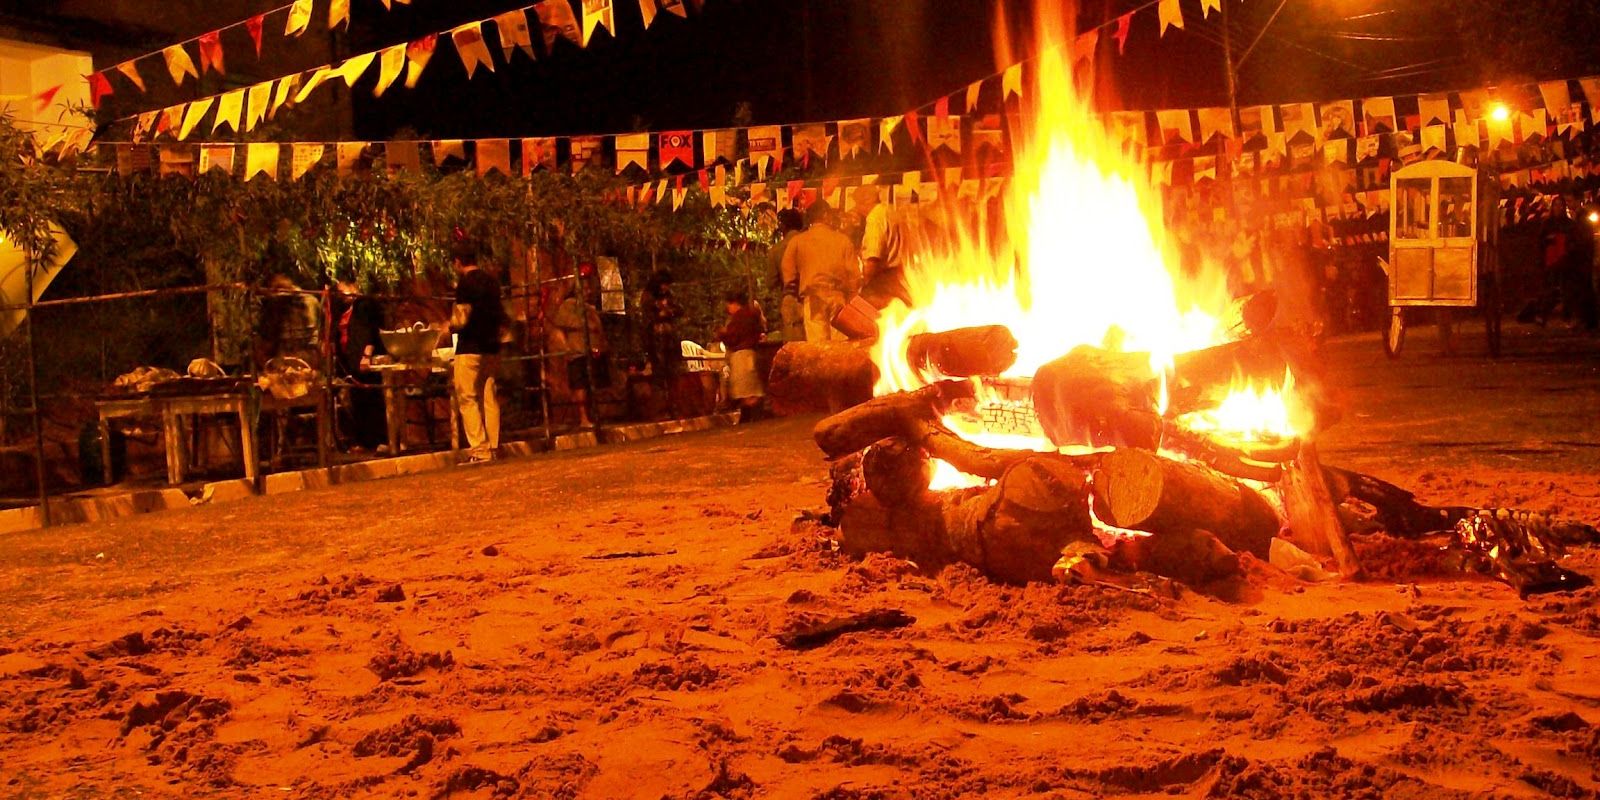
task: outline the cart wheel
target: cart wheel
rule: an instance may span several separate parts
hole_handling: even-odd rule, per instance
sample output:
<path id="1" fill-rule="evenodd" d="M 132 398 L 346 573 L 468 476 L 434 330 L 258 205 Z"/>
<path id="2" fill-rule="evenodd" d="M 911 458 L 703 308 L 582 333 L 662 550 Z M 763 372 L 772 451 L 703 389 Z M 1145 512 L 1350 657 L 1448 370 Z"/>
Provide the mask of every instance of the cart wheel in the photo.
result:
<path id="1" fill-rule="evenodd" d="M 1389 323 L 1385 332 L 1384 349 L 1387 356 L 1392 359 L 1399 359 L 1404 344 L 1406 324 L 1403 307 L 1392 307 Z"/>

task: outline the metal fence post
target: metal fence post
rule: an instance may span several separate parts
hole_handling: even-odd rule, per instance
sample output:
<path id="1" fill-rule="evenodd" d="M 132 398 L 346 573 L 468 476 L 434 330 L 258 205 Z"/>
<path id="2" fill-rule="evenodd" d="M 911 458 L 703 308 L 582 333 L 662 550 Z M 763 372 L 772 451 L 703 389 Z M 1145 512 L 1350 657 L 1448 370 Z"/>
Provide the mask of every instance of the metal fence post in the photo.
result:
<path id="1" fill-rule="evenodd" d="M 34 260 L 30 257 L 24 267 L 26 279 L 25 284 L 24 310 L 27 329 L 27 360 L 29 375 L 30 408 L 34 431 L 35 459 L 35 473 L 39 499 L 40 517 L 43 528 L 51 526 L 51 514 L 48 502 L 49 496 L 46 479 L 43 419 L 40 408 L 39 375 L 37 360 L 35 329 L 37 320 L 34 311 L 34 283 L 35 269 Z"/>

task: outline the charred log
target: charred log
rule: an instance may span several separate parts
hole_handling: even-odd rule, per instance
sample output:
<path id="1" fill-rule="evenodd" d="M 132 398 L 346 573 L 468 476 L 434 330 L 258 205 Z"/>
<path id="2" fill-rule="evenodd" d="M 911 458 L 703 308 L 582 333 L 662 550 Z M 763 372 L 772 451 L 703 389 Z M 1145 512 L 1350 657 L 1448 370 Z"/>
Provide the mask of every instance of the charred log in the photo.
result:
<path id="1" fill-rule="evenodd" d="M 1110 548 L 1110 566 L 1127 571 L 1152 573 L 1198 587 L 1239 578 L 1242 574 L 1239 557 L 1214 535 L 1206 531 L 1175 531 L 1144 537 L 1118 539 Z"/>
<path id="2" fill-rule="evenodd" d="M 995 580 L 1012 583 L 1047 580 L 1063 546 L 1074 540 L 1094 540 L 1083 472 L 1068 462 L 1046 458 L 1031 458 L 1014 465 L 991 487 L 930 495 L 927 501 L 888 508 L 870 496 L 858 498 L 845 512 L 841 527 L 841 548 L 847 553 L 889 552 L 916 562 L 926 570 L 935 571 L 955 562 L 967 562 Z"/>
<path id="3" fill-rule="evenodd" d="M 1123 446 L 1154 450 L 1159 442 L 1162 421 L 1157 411 L 1159 384 L 1149 367 L 1149 354 L 1116 352 L 1090 346 L 1079 346 L 1064 356 L 1041 367 L 1032 381 L 1034 410 L 1045 433 L 1058 446 L 1088 441 L 1098 446 Z"/>
<path id="4" fill-rule="evenodd" d="M 1286 467 L 1284 479 L 1279 484 L 1288 520 L 1289 539 L 1306 552 L 1332 559 L 1341 573 L 1350 579 L 1360 576 L 1361 568 L 1338 513 L 1338 502 L 1327 482 L 1314 444 L 1307 442 L 1302 445 L 1295 461 Z"/>
<path id="5" fill-rule="evenodd" d="M 791 342 L 783 346 L 774 357 L 768 380 L 768 391 L 775 412 L 781 414 L 797 414 L 818 411 L 837 412 L 871 399 L 876 375 L 870 344 L 833 342 L 825 343 Z"/>
<path id="6" fill-rule="evenodd" d="M 874 398 L 822 420 L 814 429 L 814 441 L 829 459 L 860 451 L 884 438 L 902 437 L 915 442 L 919 424 L 936 421 L 954 400 L 973 397 L 972 385 L 963 381 L 946 381 L 917 390 Z"/>
<path id="7" fill-rule="evenodd" d="M 909 341 L 907 348 L 907 359 L 912 367 L 950 377 L 999 376 L 1016 363 L 1018 342 L 1010 330 L 1001 324 L 914 335 Z"/>
<path id="8" fill-rule="evenodd" d="M 1101 520 L 1112 526 L 1164 535 L 1178 535 L 1197 530 L 1211 531 L 1231 550 L 1248 552 L 1262 559 L 1268 559 L 1270 544 L 1282 525 L 1271 505 L 1256 491 L 1203 465 L 1164 458 L 1148 452 L 1124 449 L 1102 455 L 1093 477 L 1094 510 Z"/>
<path id="9" fill-rule="evenodd" d="M 922 448 L 897 438 L 876 443 L 865 451 L 861 460 L 861 470 L 866 489 L 882 504 L 890 507 L 920 502 L 928 491 L 934 472 L 933 461 Z"/>

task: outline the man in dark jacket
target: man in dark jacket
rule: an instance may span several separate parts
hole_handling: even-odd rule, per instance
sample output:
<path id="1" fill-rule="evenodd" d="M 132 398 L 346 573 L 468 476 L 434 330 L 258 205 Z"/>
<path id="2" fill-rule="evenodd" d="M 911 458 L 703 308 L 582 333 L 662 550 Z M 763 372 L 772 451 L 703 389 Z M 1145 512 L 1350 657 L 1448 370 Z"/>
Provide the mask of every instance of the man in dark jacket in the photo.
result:
<path id="1" fill-rule="evenodd" d="M 371 369 L 373 358 L 384 353 L 380 332 L 382 324 L 382 311 L 376 300 L 362 294 L 354 278 L 347 277 L 337 281 L 340 307 L 336 319 L 336 358 L 341 374 L 356 384 L 349 391 L 348 415 L 346 429 L 354 452 L 375 451 L 383 447 L 387 437 L 387 421 L 379 374 Z"/>
<path id="2" fill-rule="evenodd" d="M 458 335 L 454 363 L 454 381 L 463 429 L 470 447 L 470 462 L 477 463 L 491 460 L 498 451 L 500 435 L 500 413 L 497 396 L 496 376 L 500 361 L 502 331 L 506 321 L 499 280 L 479 266 L 476 248 L 467 242 L 457 242 L 451 257 L 458 275 L 452 328 Z"/>

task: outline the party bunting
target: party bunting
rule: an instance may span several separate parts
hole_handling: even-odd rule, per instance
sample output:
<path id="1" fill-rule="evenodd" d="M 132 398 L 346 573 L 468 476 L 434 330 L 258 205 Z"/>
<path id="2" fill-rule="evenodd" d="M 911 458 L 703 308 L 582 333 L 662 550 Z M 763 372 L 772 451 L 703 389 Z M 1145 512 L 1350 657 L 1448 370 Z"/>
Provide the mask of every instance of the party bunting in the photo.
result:
<path id="1" fill-rule="evenodd" d="M 384 143 L 384 158 L 387 171 L 391 176 L 403 171 L 420 172 L 421 168 L 420 148 L 417 142 L 411 141 L 393 141 Z"/>
<path id="2" fill-rule="evenodd" d="M 314 90 L 331 77 L 336 76 L 337 72 L 333 67 L 324 66 L 315 70 L 307 81 L 294 96 L 293 103 L 298 104 L 304 103 Z"/>
<path id="3" fill-rule="evenodd" d="M 541 2 L 534 6 L 537 15 L 540 21 L 546 52 L 552 52 L 558 37 L 564 37 L 576 45 L 582 45 L 586 38 L 581 34 L 577 19 L 570 4 L 564 2 Z"/>
<path id="4" fill-rule="evenodd" d="M 676 165 L 691 169 L 694 165 L 694 132 L 687 130 L 661 132 L 658 137 L 659 152 L 658 157 L 661 169 L 668 169 Z"/>
<path id="5" fill-rule="evenodd" d="M 1207 143 L 1217 136 L 1227 139 L 1235 138 L 1235 133 L 1231 110 L 1227 108 L 1203 108 L 1196 111 L 1199 123 L 1199 140 L 1201 144 Z"/>
<path id="6" fill-rule="evenodd" d="M 495 70 L 492 57 L 483 39 L 480 22 L 473 22 L 457 27 L 451 31 L 451 36 L 467 73 L 467 77 L 471 79 L 480 63 L 486 66 L 491 73 Z"/>
<path id="7" fill-rule="evenodd" d="M 273 95 L 268 112 L 268 119 L 274 118 L 280 108 L 291 100 L 295 88 L 299 80 L 299 73 L 278 80 L 275 85 Z"/>
<path id="8" fill-rule="evenodd" d="M 365 151 L 367 144 L 363 142 L 341 142 L 336 144 L 335 150 L 336 172 L 341 177 L 346 177 L 354 173 Z"/>
<path id="9" fill-rule="evenodd" d="M 858 119 L 838 122 L 838 133 L 840 145 L 840 157 L 845 158 L 853 158 L 869 152 L 871 145 L 871 119 Z"/>
<path id="10" fill-rule="evenodd" d="M 102 72 L 94 72 L 87 76 L 90 90 L 91 105 L 98 110 L 104 97 L 113 94 L 113 89 L 106 75 Z"/>
<path id="11" fill-rule="evenodd" d="M 722 130 L 710 130 L 702 132 L 701 140 L 702 158 L 704 164 L 709 167 L 721 164 L 733 164 L 737 159 L 737 136 L 736 131 L 728 129 Z"/>
<path id="12" fill-rule="evenodd" d="M 510 143 L 508 139 L 489 139 L 477 141 L 475 154 L 477 174 L 480 178 L 497 171 L 508 178 L 512 175 L 510 156 Z"/>
<path id="13" fill-rule="evenodd" d="M 792 128 L 792 144 L 795 155 L 805 164 L 809 164 L 812 157 L 826 158 L 831 142 L 831 137 L 827 135 L 826 126 L 821 124 L 796 126 Z"/>
<path id="14" fill-rule="evenodd" d="M 532 60 L 537 60 L 532 42 L 532 35 L 525 11 L 520 8 L 500 15 L 494 18 L 496 28 L 505 60 L 509 64 L 515 50 L 519 49 Z"/>
<path id="15" fill-rule="evenodd" d="M 258 174 L 263 174 L 270 179 L 276 180 L 280 161 L 280 145 L 276 143 L 251 143 L 246 146 L 245 180 L 248 181 Z"/>
<path id="16" fill-rule="evenodd" d="M 189 104 L 186 108 L 178 137 L 181 141 L 187 139 L 193 130 L 210 110 L 216 99 L 215 97 L 207 97 Z"/>
<path id="17" fill-rule="evenodd" d="M 185 76 L 194 76 L 198 81 L 199 75 L 192 60 L 185 49 L 180 45 L 173 45 L 163 50 L 162 54 L 169 72 L 173 79 L 174 83 L 181 86 Z"/>
<path id="18" fill-rule="evenodd" d="M 143 140 L 153 132 L 161 112 L 155 111 L 151 111 L 140 114 L 136 122 L 132 133 L 132 137 L 136 142 Z"/>
<path id="19" fill-rule="evenodd" d="M 1125 48 L 1131 29 L 1133 13 L 1129 12 L 1117 18 L 1116 23 L 1116 29 L 1114 36 L 1118 46 L 1118 51 L 1119 55 L 1125 54 Z"/>
<path id="20" fill-rule="evenodd" d="M 896 116 L 882 118 L 879 123 L 879 135 L 880 147 L 892 154 L 894 152 L 893 135 L 901 123 L 904 117 Z"/>
<path id="21" fill-rule="evenodd" d="M 320 143 L 297 143 L 292 146 L 291 167 L 291 180 L 298 180 L 319 163 L 323 157 L 326 147 Z"/>
<path id="22" fill-rule="evenodd" d="M 1571 92 L 1567 80 L 1540 83 L 1538 87 L 1545 107 L 1553 117 L 1560 118 L 1569 111 L 1572 104 Z M 1595 102 L 1593 97 L 1590 102 Z"/>
<path id="23" fill-rule="evenodd" d="M 142 92 L 146 91 L 146 86 L 140 73 L 137 68 L 136 62 L 132 61 L 128 61 L 117 65 L 116 69 L 133 83 Z"/>
<path id="24" fill-rule="evenodd" d="M 1018 63 L 1007 68 L 1002 74 L 1002 85 L 1003 99 L 1008 100 L 1013 97 L 1022 97 L 1022 83 L 1023 79 L 1022 64 Z"/>
<path id="25" fill-rule="evenodd" d="M 265 118 L 270 104 L 273 85 L 270 81 L 250 86 L 247 92 L 246 103 L 246 111 L 244 119 L 244 128 L 246 132 L 250 131 Z"/>
<path id="26" fill-rule="evenodd" d="M 245 25 L 248 33 L 252 40 L 257 58 L 261 55 L 263 33 L 265 14 L 259 14 L 246 20 Z"/>
<path id="27" fill-rule="evenodd" d="M 220 31 L 211 31 L 200 36 L 197 41 L 201 60 L 201 73 L 213 70 L 220 75 L 225 74 L 224 56 L 220 38 Z"/>
<path id="28" fill-rule="evenodd" d="M 1190 144 L 1194 143 L 1193 131 L 1188 110 L 1163 110 L 1156 113 L 1158 124 L 1162 134 L 1161 141 L 1163 145 L 1182 144 Z"/>
<path id="29" fill-rule="evenodd" d="M 658 12 L 656 0 L 639 0 L 640 9 L 644 27 L 647 30 L 653 22 Z"/>
<path id="30" fill-rule="evenodd" d="M 656 0 L 661 10 L 674 14 L 681 18 L 687 18 L 687 9 L 683 0 Z"/>
<path id="31" fill-rule="evenodd" d="M 35 96 L 35 108 L 37 113 L 43 113 L 51 104 L 56 96 L 63 87 L 59 84 L 42 91 Z"/>
<path id="32" fill-rule="evenodd" d="M 748 128 L 748 151 L 752 160 L 763 173 L 769 161 L 776 165 L 775 169 L 782 169 L 782 135 L 780 126 L 763 126 Z"/>
<path id="33" fill-rule="evenodd" d="M 552 138 L 527 138 L 522 140 L 522 160 L 523 176 L 527 176 L 537 169 L 542 168 L 552 172 L 557 169 L 557 161 L 556 140 Z"/>
<path id="34" fill-rule="evenodd" d="M 373 62 L 378 54 L 370 52 L 354 56 L 342 63 L 335 73 L 341 77 L 348 87 L 352 87 L 355 83 Z"/>
<path id="35" fill-rule="evenodd" d="M 615 137 L 617 157 L 616 170 L 619 175 L 630 166 L 636 166 L 643 171 L 648 171 L 648 154 L 650 147 L 650 133 L 645 133 L 622 135 Z"/>
<path id="36" fill-rule="evenodd" d="M 313 0 L 295 0 L 289 12 L 284 36 L 294 37 L 299 35 L 305 31 L 309 25 L 313 7 Z"/>
<path id="37" fill-rule="evenodd" d="M 614 13 L 613 0 L 583 0 L 583 31 L 582 46 L 587 47 L 596 29 L 603 27 L 609 34 L 614 35 Z"/>
<path id="38" fill-rule="evenodd" d="M 176 135 L 183 125 L 185 106 L 179 105 L 166 108 L 161 113 L 156 125 L 156 132 Z"/>
<path id="39" fill-rule="evenodd" d="M 928 120 L 928 129 L 927 144 L 930 151 L 944 148 L 957 155 L 962 153 L 961 116 L 942 116 L 936 115 Z"/>
<path id="40" fill-rule="evenodd" d="M 436 166 L 443 166 L 451 157 L 463 162 L 467 160 L 464 140 L 453 139 L 451 140 L 440 140 L 432 142 L 431 147 L 434 160 Z"/>
<path id="41" fill-rule="evenodd" d="M 240 132 L 240 126 L 239 119 L 243 109 L 244 89 L 227 92 L 219 98 L 212 131 L 213 136 L 225 124 L 235 133 Z"/>
<path id="42" fill-rule="evenodd" d="M 1184 21 L 1179 0 L 1159 0 L 1158 9 L 1158 14 L 1160 25 L 1160 35 L 1164 36 L 1168 29 L 1173 27 L 1184 29 Z"/>
<path id="43" fill-rule="evenodd" d="M 1214 10 L 1220 13 L 1222 10 L 1222 0 L 1201 0 L 1201 4 L 1203 13 L 1203 17 L 1208 19 L 1210 14 Z"/>
<path id="44" fill-rule="evenodd" d="M 1086 62 L 1093 63 L 1099 39 L 1099 33 L 1097 29 L 1080 35 L 1075 39 L 1072 54 L 1073 66 L 1076 67 L 1079 63 Z"/>
<path id="45" fill-rule="evenodd" d="M 405 87 L 410 90 L 415 87 L 428 63 L 431 59 L 436 48 L 437 34 L 430 34 L 406 44 L 406 55 L 407 61 Z"/>
<path id="46" fill-rule="evenodd" d="M 406 45 L 402 44 L 383 49 L 380 56 L 380 70 L 377 84 L 374 88 L 374 96 L 381 97 L 386 90 L 394 83 L 404 69 L 406 62 Z"/>
<path id="47" fill-rule="evenodd" d="M 337 27 L 343 22 L 348 28 L 350 12 L 350 0 L 330 0 L 328 29 L 331 31 Z"/>
<path id="48" fill-rule="evenodd" d="M 570 165 L 574 174 L 581 172 L 593 161 L 599 156 L 603 145 L 603 138 L 598 136 L 585 136 L 581 137 L 574 137 L 569 141 L 570 153 Z"/>
<path id="49" fill-rule="evenodd" d="M 230 177 L 233 171 L 235 145 L 221 145 L 207 144 L 200 147 L 199 173 L 203 174 L 213 170 L 219 170 Z"/>

